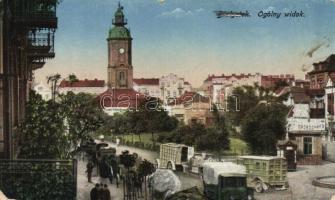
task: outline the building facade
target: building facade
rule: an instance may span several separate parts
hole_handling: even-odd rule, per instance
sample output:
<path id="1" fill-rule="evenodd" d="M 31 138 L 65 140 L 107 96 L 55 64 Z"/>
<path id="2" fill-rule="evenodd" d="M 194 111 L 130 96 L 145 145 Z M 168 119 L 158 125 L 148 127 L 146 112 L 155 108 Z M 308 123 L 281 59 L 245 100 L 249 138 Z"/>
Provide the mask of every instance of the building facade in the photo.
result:
<path id="1" fill-rule="evenodd" d="M 310 82 L 310 88 L 313 89 L 322 89 L 326 87 L 327 81 L 329 77 L 334 78 L 335 76 L 335 54 L 331 54 L 326 60 L 316 63 L 313 64 L 313 70 L 307 73 L 306 77 Z"/>
<path id="2" fill-rule="evenodd" d="M 1 43 L 0 52 L 1 56 L 0 73 L 0 121 L 0 158 L 15 158 L 17 150 L 17 142 L 13 136 L 16 131 L 20 121 L 24 118 L 25 112 L 25 103 L 28 98 L 29 90 L 32 86 L 33 71 L 43 67 L 47 59 L 51 59 L 55 56 L 54 49 L 54 35 L 57 25 L 56 9 L 58 0 L 43 1 L 33 0 L 28 1 L 22 0 L 2 0 L 0 3 L 0 39 Z"/>
<path id="3" fill-rule="evenodd" d="M 133 79 L 133 86 L 134 90 L 138 92 L 147 96 L 155 97 L 156 98 L 160 98 L 160 94 L 159 79 L 157 78 L 153 78 L 145 79 L 147 78 L 142 78 L 140 79 Z"/>
<path id="4" fill-rule="evenodd" d="M 73 82 L 68 81 L 63 79 L 58 87 L 58 92 L 61 94 L 65 94 L 68 92 L 72 92 L 76 94 L 81 93 L 85 93 L 90 94 L 94 96 L 96 96 L 106 91 L 107 89 L 107 87 L 104 80 L 100 80 L 96 79 L 92 80 L 84 79 L 86 80 L 80 80 Z"/>
<path id="5" fill-rule="evenodd" d="M 252 86 L 256 85 L 261 86 L 267 88 L 274 87 L 278 81 L 282 81 L 288 83 L 288 85 L 292 85 L 295 79 L 293 75 L 288 74 L 276 75 L 263 75 L 259 73 L 251 74 L 247 74 L 241 73 L 243 74 L 238 74 L 224 75 L 226 74 L 218 75 L 209 75 L 203 83 L 201 88 L 205 91 L 205 95 L 211 97 L 214 103 L 223 103 L 224 99 L 230 95 L 234 88 L 241 86 Z"/>
<path id="6" fill-rule="evenodd" d="M 145 99 L 145 95 L 138 92 L 134 90 L 133 85 L 134 81 L 133 77 L 132 54 L 132 38 L 129 30 L 124 26 L 128 23 L 123 12 L 123 7 L 119 4 L 117 10 L 112 21 L 114 27 L 110 28 L 107 40 L 108 44 L 108 66 L 107 75 L 108 79 L 107 88 L 104 92 L 100 93 L 97 98 L 100 104 L 103 108 L 106 113 L 110 115 L 114 115 L 115 113 L 124 112 L 128 110 L 136 110 Z"/>
<path id="7" fill-rule="evenodd" d="M 171 73 L 169 74 L 161 77 L 159 81 L 160 88 L 161 92 L 160 97 L 163 102 L 168 102 L 168 99 L 173 98 L 177 98 L 184 94 L 186 92 L 190 92 L 192 88 L 190 84 L 191 83 L 186 82 L 183 77 L 179 77 L 175 74 Z"/>
<path id="8" fill-rule="evenodd" d="M 165 108 L 171 116 L 175 116 L 179 121 L 187 125 L 192 125 L 192 123 L 200 123 L 206 125 L 204 126 L 209 126 L 213 125 L 214 121 L 213 110 L 212 105 L 210 99 L 199 94 L 195 92 L 186 92 L 178 98 L 171 100 Z"/>
<path id="9" fill-rule="evenodd" d="M 110 88 L 121 89 L 132 89 L 133 85 L 133 77 L 132 54 L 132 38 L 129 29 L 124 26 L 127 24 L 123 11 L 123 7 L 119 4 L 117 11 L 115 13 L 114 18 L 112 22 L 114 26 L 109 31 L 109 37 L 107 38 L 108 44 L 108 85 Z"/>

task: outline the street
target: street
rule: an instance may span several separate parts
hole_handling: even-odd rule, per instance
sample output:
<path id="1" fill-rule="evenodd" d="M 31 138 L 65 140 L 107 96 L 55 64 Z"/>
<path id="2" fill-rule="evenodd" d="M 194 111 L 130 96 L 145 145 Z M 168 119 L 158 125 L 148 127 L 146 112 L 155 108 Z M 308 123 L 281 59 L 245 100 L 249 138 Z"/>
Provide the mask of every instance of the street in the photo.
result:
<path id="1" fill-rule="evenodd" d="M 335 196 L 335 190 L 316 187 L 312 185 L 312 181 L 314 178 L 319 176 L 334 175 L 335 171 L 335 163 L 324 163 L 323 165 L 317 166 L 299 166 L 297 172 L 289 172 L 288 176 L 290 187 L 288 190 L 282 191 L 277 191 L 271 190 L 264 193 L 255 193 L 255 199 L 260 200 L 330 200 L 333 194 Z M 88 183 L 85 171 L 86 169 L 86 162 L 82 161 L 78 161 L 78 179 L 77 200 L 89 200 L 89 193 L 94 184 Z M 197 175 L 178 172 L 177 175 L 179 177 L 182 184 L 182 189 L 186 189 L 191 187 L 198 186 L 202 191 L 202 184 L 201 180 Z M 121 145 L 116 148 L 118 154 L 127 149 L 131 153 L 136 152 L 139 156 L 152 162 L 159 156 L 158 153 L 146 150 Z M 109 183 L 109 187 L 113 200 L 121 200 L 123 193 L 122 185 L 117 189 L 115 184 L 111 185 Z M 94 174 L 92 179 L 94 183 L 99 182 L 99 178 Z M 115 144 L 109 143 L 110 146 L 115 147 L 117 146 Z"/>

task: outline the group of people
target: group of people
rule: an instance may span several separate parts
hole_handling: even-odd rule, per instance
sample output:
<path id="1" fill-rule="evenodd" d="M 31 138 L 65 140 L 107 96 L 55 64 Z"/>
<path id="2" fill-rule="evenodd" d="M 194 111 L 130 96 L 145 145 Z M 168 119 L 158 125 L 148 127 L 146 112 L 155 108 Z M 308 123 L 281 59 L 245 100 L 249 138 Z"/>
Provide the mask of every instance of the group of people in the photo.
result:
<path id="1" fill-rule="evenodd" d="M 90 193 L 90 199 L 93 200 L 111 200 L 111 195 L 109 190 L 107 184 L 104 184 L 100 183 L 102 184 L 97 183 L 94 188 L 93 187 Z"/>

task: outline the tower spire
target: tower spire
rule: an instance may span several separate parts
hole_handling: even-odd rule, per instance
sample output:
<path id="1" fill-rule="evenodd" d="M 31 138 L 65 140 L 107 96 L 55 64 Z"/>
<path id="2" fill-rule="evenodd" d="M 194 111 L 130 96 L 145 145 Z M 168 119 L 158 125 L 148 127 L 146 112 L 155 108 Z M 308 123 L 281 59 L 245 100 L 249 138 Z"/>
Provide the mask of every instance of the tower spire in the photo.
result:
<path id="1" fill-rule="evenodd" d="M 118 3 L 118 8 L 114 15 L 113 24 L 113 25 L 118 26 L 123 26 L 127 24 L 126 20 L 124 16 L 123 10 L 123 6 L 121 6 L 120 0 Z"/>

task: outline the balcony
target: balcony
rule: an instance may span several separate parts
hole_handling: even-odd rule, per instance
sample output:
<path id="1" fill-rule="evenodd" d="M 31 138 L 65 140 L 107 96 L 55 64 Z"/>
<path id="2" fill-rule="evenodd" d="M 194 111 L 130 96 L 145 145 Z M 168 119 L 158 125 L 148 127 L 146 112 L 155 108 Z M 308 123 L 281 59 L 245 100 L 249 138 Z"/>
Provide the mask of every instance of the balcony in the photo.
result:
<path id="1" fill-rule="evenodd" d="M 33 30 L 29 32 L 28 37 L 28 45 L 27 43 L 28 49 L 28 57 L 32 58 L 34 60 L 38 60 L 46 58 L 53 58 L 55 57 L 54 48 L 54 30 L 47 29 L 43 29 L 41 30 Z"/>
<path id="2" fill-rule="evenodd" d="M 57 28 L 57 20 L 56 13 L 57 1 L 59 0 L 28 0 L 30 1 L 24 0 L 14 0 L 14 16 L 13 16 L 15 24 L 20 27 L 28 27 L 51 28 Z"/>
<path id="3" fill-rule="evenodd" d="M 31 62 L 31 66 L 32 70 L 36 70 L 41 68 L 45 65 L 45 61 L 42 59 L 40 60 L 35 60 Z"/>

